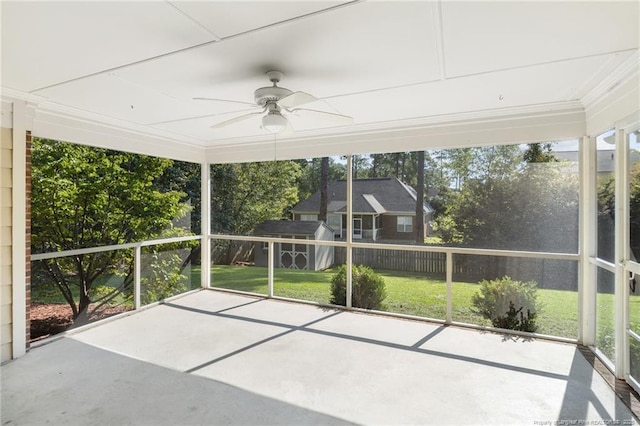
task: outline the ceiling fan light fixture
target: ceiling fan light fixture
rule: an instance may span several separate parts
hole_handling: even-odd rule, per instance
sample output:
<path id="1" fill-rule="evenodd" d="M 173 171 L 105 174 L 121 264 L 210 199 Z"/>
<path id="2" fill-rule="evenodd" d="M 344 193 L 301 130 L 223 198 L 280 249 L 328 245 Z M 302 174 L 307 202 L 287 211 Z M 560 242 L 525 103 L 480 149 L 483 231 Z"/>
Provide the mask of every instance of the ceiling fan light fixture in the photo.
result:
<path id="1" fill-rule="evenodd" d="M 262 127 L 272 133 L 279 133 L 287 127 L 288 123 L 287 119 L 279 112 L 275 111 L 271 111 L 262 118 Z"/>

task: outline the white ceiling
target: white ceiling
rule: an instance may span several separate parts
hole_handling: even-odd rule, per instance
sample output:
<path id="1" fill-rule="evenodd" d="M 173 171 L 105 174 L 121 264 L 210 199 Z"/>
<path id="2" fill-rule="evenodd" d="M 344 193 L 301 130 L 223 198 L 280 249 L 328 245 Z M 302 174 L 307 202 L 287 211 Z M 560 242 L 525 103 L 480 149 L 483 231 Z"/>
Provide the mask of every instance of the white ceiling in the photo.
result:
<path id="1" fill-rule="evenodd" d="M 195 101 L 193 96 L 252 102 L 254 89 L 269 84 L 263 73 L 274 68 L 285 73 L 281 86 L 310 93 L 322 100 L 308 107 L 354 116 L 354 128 L 396 125 L 411 120 L 451 114 L 578 101 L 639 50 L 639 2 L 614 2 L 526 2 L 380 1 L 358 2 L 259 1 L 197 2 L 22 2 L 2 1 L 2 90 L 50 108 L 64 108 L 68 111 L 166 136 L 187 143 L 207 147 L 273 138 L 259 127 L 259 117 L 221 129 L 210 129 L 213 124 L 243 114 L 246 106 L 234 103 Z M 296 134 L 317 135 L 344 132 L 344 128 L 328 127 L 331 123 L 293 118 Z"/>

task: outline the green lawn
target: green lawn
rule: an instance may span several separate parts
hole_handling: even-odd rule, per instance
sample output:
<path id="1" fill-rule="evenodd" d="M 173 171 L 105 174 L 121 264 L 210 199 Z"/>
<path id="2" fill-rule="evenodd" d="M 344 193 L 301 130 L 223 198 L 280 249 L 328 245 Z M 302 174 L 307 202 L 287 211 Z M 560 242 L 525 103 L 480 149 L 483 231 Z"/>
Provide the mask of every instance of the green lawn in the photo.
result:
<path id="1" fill-rule="evenodd" d="M 387 311 L 445 320 L 446 306 L 446 282 L 440 278 L 423 276 L 397 271 L 377 271 L 385 278 L 387 294 L 383 308 Z M 329 304 L 330 296 L 330 280 L 336 269 L 316 272 L 275 269 L 274 274 L 274 295 Z M 545 309 L 539 318 L 540 333 L 573 338 L 577 338 L 577 292 L 541 289 L 538 294 Z M 217 287 L 267 294 L 267 269 L 259 267 L 217 265 L 212 268 L 212 286 Z M 452 316 L 454 321 L 483 325 L 489 325 L 488 321 L 472 312 L 471 297 L 478 291 L 478 284 L 454 282 L 452 292 Z M 613 295 L 600 295 L 605 298 Z"/>
<path id="2" fill-rule="evenodd" d="M 398 271 L 377 271 L 385 278 L 387 294 L 383 308 L 387 311 L 445 320 L 446 304 L 446 283 L 441 277 L 431 277 Z M 577 292 L 539 289 L 539 298 L 542 303 L 543 310 L 538 319 L 540 333 L 572 338 L 577 338 L 578 321 Z M 315 272 L 280 269 L 274 269 L 274 292 L 276 296 L 312 301 L 328 304 L 330 300 L 330 280 L 336 269 Z M 212 267 L 212 286 L 267 295 L 267 268 L 250 266 L 235 266 L 217 265 Z M 489 325 L 488 321 L 473 313 L 471 299 L 478 290 L 478 284 L 459 282 L 454 282 L 452 292 L 452 316 L 454 321 L 484 325 Z M 597 335 L 598 345 L 608 356 L 613 356 L 613 347 L 612 340 L 614 296 L 610 294 L 598 294 L 597 303 Z M 46 288 L 35 286 L 31 289 L 33 302 L 65 303 L 58 290 L 54 287 Z M 630 296 L 630 322 L 635 330 L 640 331 L 640 296 Z M 190 281 L 192 288 L 197 287 L 200 279 L 200 268 L 192 267 L 190 273 Z M 118 299 L 115 303 L 126 304 L 131 303 L 131 299 Z M 101 286 L 114 285 L 106 279 L 99 282 Z"/>

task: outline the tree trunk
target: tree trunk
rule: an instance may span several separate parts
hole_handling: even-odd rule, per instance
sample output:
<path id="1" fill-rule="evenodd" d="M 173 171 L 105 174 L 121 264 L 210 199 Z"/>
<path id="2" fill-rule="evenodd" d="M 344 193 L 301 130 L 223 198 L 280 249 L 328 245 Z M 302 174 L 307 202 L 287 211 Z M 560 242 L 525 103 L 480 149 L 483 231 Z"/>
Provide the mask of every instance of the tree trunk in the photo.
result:
<path id="1" fill-rule="evenodd" d="M 318 218 L 318 220 L 322 221 L 327 222 L 328 195 L 328 181 L 329 161 L 329 157 L 323 157 L 321 164 L 321 178 L 320 201 L 320 208 Z"/>
<path id="2" fill-rule="evenodd" d="M 417 184 L 416 190 L 417 194 L 416 199 L 416 211 L 415 242 L 424 244 L 424 232 L 425 234 L 424 225 L 424 185 L 425 187 L 424 171 L 425 151 L 418 151 L 417 172 Z"/>
<path id="3" fill-rule="evenodd" d="M 406 177 L 406 161 L 407 153 L 403 153 L 401 159 L 402 157 L 401 168 L 401 180 L 406 183 L 409 183 L 407 178 Z"/>
<path id="4" fill-rule="evenodd" d="M 91 287 L 91 283 L 84 282 L 80 289 L 80 292 L 78 306 L 78 311 L 76 316 L 74 319 L 73 327 L 83 326 L 89 322 L 89 306 L 91 302 L 88 294 Z"/>
<path id="5" fill-rule="evenodd" d="M 395 159 L 395 176 L 396 178 L 400 178 L 400 174 L 399 176 L 400 170 L 400 154 L 396 154 L 394 155 Z"/>

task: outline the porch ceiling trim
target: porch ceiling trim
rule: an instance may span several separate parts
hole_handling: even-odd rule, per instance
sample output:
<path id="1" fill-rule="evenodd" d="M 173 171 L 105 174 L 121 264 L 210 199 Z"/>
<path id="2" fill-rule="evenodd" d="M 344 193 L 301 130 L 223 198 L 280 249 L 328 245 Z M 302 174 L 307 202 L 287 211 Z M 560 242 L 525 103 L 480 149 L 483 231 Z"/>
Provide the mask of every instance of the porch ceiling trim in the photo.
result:
<path id="1" fill-rule="evenodd" d="M 524 108 L 515 108 L 459 114 L 383 124 L 388 127 L 380 129 L 366 128 L 354 128 L 347 132 L 332 135 L 286 138 L 242 143 L 236 142 L 207 149 L 207 160 L 211 163 L 224 163 L 279 160 L 353 154 L 377 153 L 442 148 L 450 148 L 547 141 L 579 138 L 586 133 L 585 111 L 579 100 Z"/>

